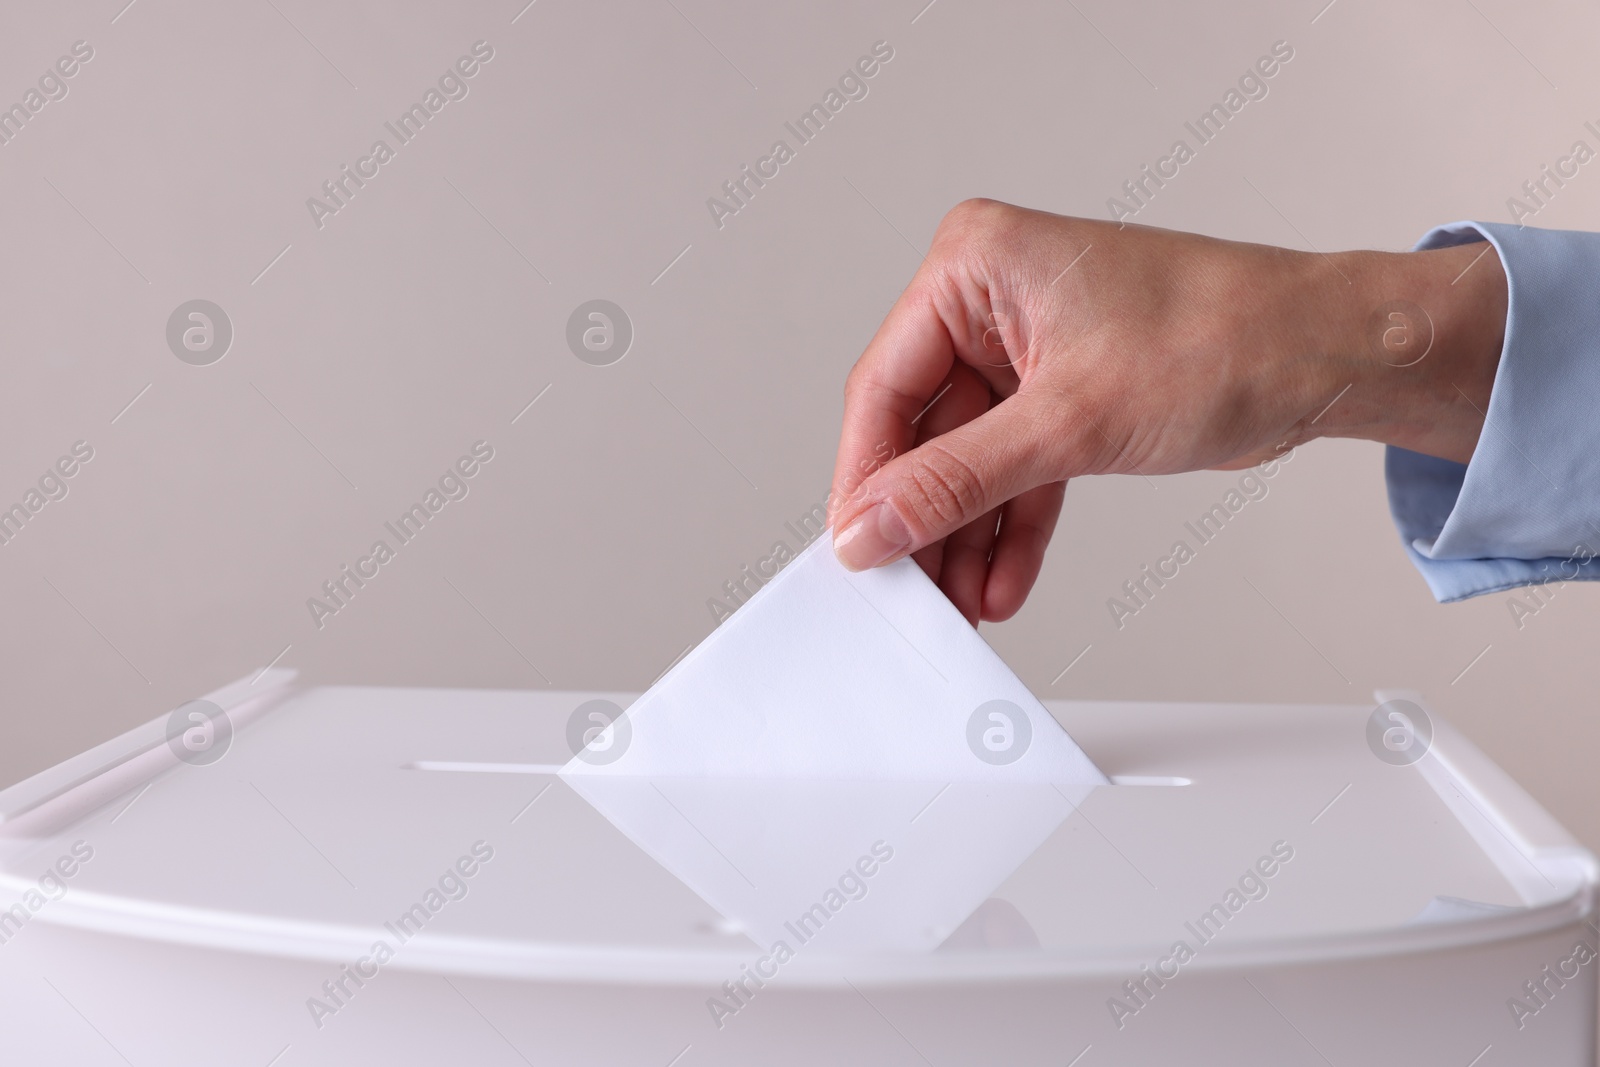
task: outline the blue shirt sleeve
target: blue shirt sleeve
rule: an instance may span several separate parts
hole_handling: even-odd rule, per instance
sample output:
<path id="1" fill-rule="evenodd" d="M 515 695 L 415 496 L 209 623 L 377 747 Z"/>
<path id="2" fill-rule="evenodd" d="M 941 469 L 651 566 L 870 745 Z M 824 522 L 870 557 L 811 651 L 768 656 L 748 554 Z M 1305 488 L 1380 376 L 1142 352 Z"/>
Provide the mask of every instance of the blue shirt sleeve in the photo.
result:
<path id="1" fill-rule="evenodd" d="M 1386 469 L 1390 507 L 1407 551 L 1439 602 L 1447 602 L 1534 583 L 1600 579 L 1600 382 L 1600 234 L 1546 230 L 1496 223 L 1460 222 L 1432 229 L 1416 246 L 1420 250 L 1488 240 L 1499 255 L 1508 280 L 1508 315 L 1504 344 L 1479 442 L 1467 465 L 1388 447 Z"/>

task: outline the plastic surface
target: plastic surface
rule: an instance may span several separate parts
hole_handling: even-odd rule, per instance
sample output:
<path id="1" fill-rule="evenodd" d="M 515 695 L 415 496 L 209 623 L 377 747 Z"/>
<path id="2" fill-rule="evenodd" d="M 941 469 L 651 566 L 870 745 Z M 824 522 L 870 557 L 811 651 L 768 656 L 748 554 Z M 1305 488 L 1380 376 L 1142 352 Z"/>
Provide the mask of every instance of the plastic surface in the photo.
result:
<path id="1" fill-rule="evenodd" d="M 878 863 L 867 895 L 844 906 L 890 914 L 926 897 L 943 870 L 963 885 L 933 924 L 894 949 L 842 936 L 797 950 L 782 972 L 796 986 L 972 983 L 1138 970 L 1181 938 L 1202 944 L 1186 971 L 1401 955 L 1537 936 L 1592 914 L 1595 863 L 1511 781 L 1436 717 L 1432 751 L 1411 767 L 1378 760 L 1365 739 L 1370 705 L 1330 707 L 1056 703 L 1047 706 L 1114 781 L 1192 784 L 1121 784 L 1096 789 L 1077 811 L 1058 796 L 943 783 L 653 783 L 694 828 L 696 805 L 744 813 L 706 836 L 713 848 L 781 871 L 785 842 L 802 829 L 839 850 L 841 872 L 880 839 L 908 861 Z M 553 775 L 568 756 L 568 716 L 595 696 L 627 704 L 629 694 L 328 688 L 294 692 L 238 736 L 219 763 L 170 766 L 131 804 L 131 792 L 42 837 L 5 839 L 0 900 L 27 892 L 42 868 L 80 840 L 94 849 L 61 897 L 37 912 L 38 921 L 168 942 L 306 959 L 347 961 L 366 951 L 476 849 L 493 854 L 450 882 L 420 932 L 406 939 L 391 966 L 405 970 L 580 982 L 717 984 L 769 947 L 770 932 L 720 911 L 673 870 L 682 857 L 646 850 Z M 753 876 L 749 900 L 778 885 L 797 903 L 820 900 L 834 881 L 803 887 Z M 1497 906 L 1441 922 L 1417 921 L 1439 897 Z"/>

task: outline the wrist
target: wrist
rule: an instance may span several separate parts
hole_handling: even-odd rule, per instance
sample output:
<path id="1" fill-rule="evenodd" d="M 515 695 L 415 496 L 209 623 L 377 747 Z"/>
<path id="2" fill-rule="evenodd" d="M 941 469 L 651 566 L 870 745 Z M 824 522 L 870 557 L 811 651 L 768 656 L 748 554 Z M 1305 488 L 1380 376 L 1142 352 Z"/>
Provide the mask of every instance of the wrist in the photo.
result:
<path id="1" fill-rule="evenodd" d="M 1318 424 L 1319 435 L 1365 438 L 1464 463 L 1470 460 L 1483 426 L 1504 340 L 1508 304 L 1506 276 L 1496 251 L 1485 241 L 1441 249 L 1407 253 L 1353 252 L 1330 257 L 1350 281 L 1340 303 L 1339 351 L 1324 365 L 1334 390 L 1350 387 Z"/>

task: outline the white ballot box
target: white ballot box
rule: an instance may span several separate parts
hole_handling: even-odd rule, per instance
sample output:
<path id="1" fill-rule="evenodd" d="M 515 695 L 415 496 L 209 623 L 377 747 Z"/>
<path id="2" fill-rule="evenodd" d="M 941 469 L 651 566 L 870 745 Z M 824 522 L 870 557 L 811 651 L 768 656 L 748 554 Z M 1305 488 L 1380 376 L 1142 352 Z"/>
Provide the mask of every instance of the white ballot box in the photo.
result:
<path id="1" fill-rule="evenodd" d="M 1228 1065 L 1593 1065 L 1596 1001 L 1595 861 L 1516 784 L 1411 694 L 1381 693 L 1370 705 L 1326 706 L 1047 702 L 1046 707 L 1111 783 L 1076 791 L 1050 782 L 860 775 L 845 780 L 561 775 L 576 750 L 601 763 L 628 745 L 627 694 L 300 686 L 278 670 L 244 681 L 0 794 L 0 1063 L 98 1065 L 515 1064 Z M 1018 737 L 980 719 L 970 740 L 975 758 L 1003 762 Z"/>

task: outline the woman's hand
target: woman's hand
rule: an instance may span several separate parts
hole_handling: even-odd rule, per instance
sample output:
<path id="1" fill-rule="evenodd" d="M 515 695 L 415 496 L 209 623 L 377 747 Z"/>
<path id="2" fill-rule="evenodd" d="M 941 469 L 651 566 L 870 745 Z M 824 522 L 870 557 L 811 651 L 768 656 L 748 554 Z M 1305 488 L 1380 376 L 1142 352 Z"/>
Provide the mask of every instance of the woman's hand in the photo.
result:
<path id="1" fill-rule="evenodd" d="M 1506 315 L 1506 284 L 1498 259 L 1484 242 L 1421 253 L 1309 253 L 1149 228 L 1063 217 L 980 200 L 964 202 L 945 217 L 924 262 L 850 373 L 830 512 L 838 557 L 852 569 L 866 569 L 911 554 L 970 621 L 1007 619 L 1019 609 L 1036 579 L 1059 514 L 1067 479 L 1087 474 L 1154 474 L 1249 466 L 1321 435 L 1369 438 L 1466 463 L 1477 441 L 1499 357 Z"/>

